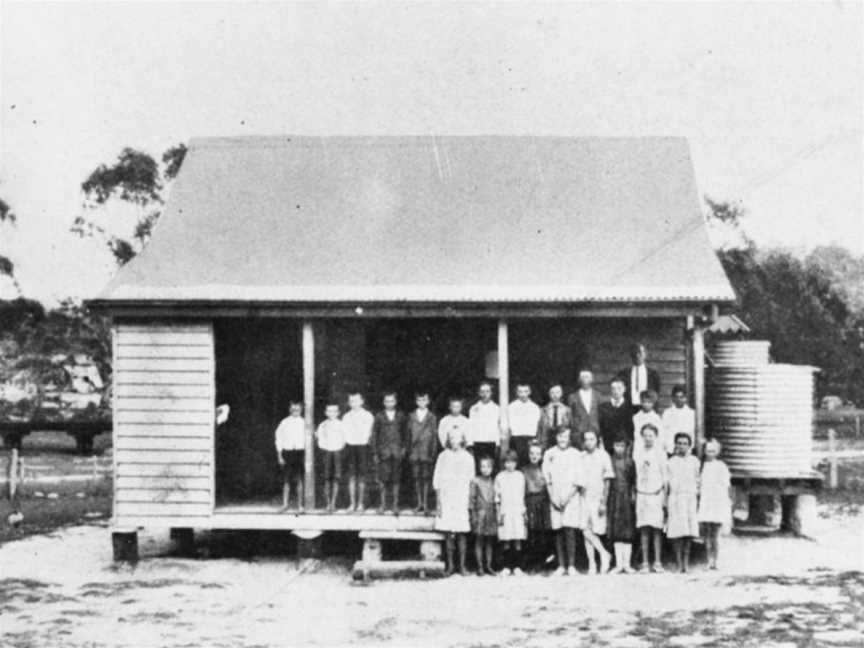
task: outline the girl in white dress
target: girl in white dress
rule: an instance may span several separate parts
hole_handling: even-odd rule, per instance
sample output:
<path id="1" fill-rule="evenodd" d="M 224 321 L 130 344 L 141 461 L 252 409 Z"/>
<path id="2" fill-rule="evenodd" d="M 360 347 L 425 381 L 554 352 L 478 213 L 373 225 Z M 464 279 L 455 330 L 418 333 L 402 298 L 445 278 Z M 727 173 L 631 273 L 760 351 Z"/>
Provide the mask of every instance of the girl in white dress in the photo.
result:
<path id="1" fill-rule="evenodd" d="M 636 525 L 640 532 L 642 559 L 640 572 L 645 573 L 649 571 L 649 554 L 652 544 L 654 551 L 654 562 L 651 570 L 659 573 L 663 572 L 661 557 L 667 489 L 666 455 L 657 442 L 659 429 L 649 422 L 641 428 L 642 448 L 637 452 L 635 447 L 633 453 L 636 470 Z"/>
<path id="2" fill-rule="evenodd" d="M 699 535 L 699 527 L 697 519 L 697 505 L 700 471 L 699 460 L 691 454 L 691 441 L 687 432 L 677 432 L 674 438 L 675 453 L 668 461 L 667 467 L 668 477 L 668 521 L 666 534 L 674 546 L 678 570 L 683 573 L 688 571 L 690 551 L 692 539 Z"/>
<path id="3" fill-rule="evenodd" d="M 608 453 L 598 445 L 598 436 L 596 430 L 590 429 L 583 434 L 584 450 L 582 454 L 585 487 L 581 497 L 582 517 L 581 529 L 583 533 L 585 550 L 588 557 L 588 574 L 597 573 L 595 554 L 600 555 L 600 573 L 609 572 L 611 557 L 599 537 L 607 532 L 607 513 L 606 509 L 610 482 L 614 476 L 610 459 Z"/>
<path id="4" fill-rule="evenodd" d="M 719 549 L 719 535 L 722 525 L 728 523 L 731 517 L 730 476 L 728 468 L 724 462 L 718 458 L 721 448 L 720 443 L 713 439 L 707 442 L 705 446 L 705 459 L 702 467 L 700 480 L 701 484 L 697 518 L 703 529 L 707 548 L 709 569 L 717 569 L 717 561 Z"/>
<path id="5" fill-rule="evenodd" d="M 516 450 L 508 450 L 503 460 L 504 468 L 495 478 L 495 497 L 498 515 L 498 537 L 501 545 L 504 564 L 500 575 L 522 575 L 522 543 L 527 537 L 526 525 L 525 486 L 525 478 L 523 473 L 517 470 L 518 456 Z"/>
<path id="6" fill-rule="evenodd" d="M 576 576 L 575 564 L 576 531 L 581 523 L 580 489 L 584 488 L 581 453 L 570 445 L 570 429 L 561 427 L 556 436 L 556 445 L 546 451 L 543 461 L 543 472 L 549 494 L 551 527 L 555 532 L 556 550 L 559 563 L 554 575 Z"/>
<path id="7" fill-rule="evenodd" d="M 454 557 L 455 545 L 458 545 L 460 574 L 467 575 L 466 562 L 467 534 L 470 530 L 469 502 L 471 481 L 474 477 L 474 460 L 464 447 L 465 440 L 461 435 L 451 434 L 448 438 L 448 447 L 438 455 L 433 476 L 433 488 L 436 494 L 437 512 L 435 523 L 436 529 L 444 532 L 447 558 L 447 574 L 452 574 L 455 569 Z"/>

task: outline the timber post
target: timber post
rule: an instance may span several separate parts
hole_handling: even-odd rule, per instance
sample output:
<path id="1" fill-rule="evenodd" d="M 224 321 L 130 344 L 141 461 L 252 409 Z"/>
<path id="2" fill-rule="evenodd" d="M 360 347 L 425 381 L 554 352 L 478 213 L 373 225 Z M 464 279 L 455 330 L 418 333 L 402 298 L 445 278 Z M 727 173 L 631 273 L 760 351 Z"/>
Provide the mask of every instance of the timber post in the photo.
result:
<path id="1" fill-rule="evenodd" d="M 692 350 L 693 403 L 695 412 L 695 438 L 694 451 L 697 455 L 701 456 L 705 439 L 706 422 L 705 411 L 706 400 L 705 383 L 705 357 L 704 330 L 701 324 L 696 321 L 692 330 L 692 336 L 691 340 Z"/>
<path id="2" fill-rule="evenodd" d="M 314 425 L 315 367 L 314 358 L 315 352 L 314 331 L 312 322 L 306 319 L 302 324 L 302 354 L 303 376 L 303 395 L 306 436 L 304 451 L 304 505 L 307 510 L 311 510 L 315 508 L 314 441 Z"/>
<path id="3" fill-rule="evenodd" d="M 509 339 L 508 322 L 504 319 L 499 319 L 497 330 L 499 389 L 500 425 L 501 429 L 501 457 L 509 450 L 509 432 L 508 409 L 510 392 L 509 377 Z"/>

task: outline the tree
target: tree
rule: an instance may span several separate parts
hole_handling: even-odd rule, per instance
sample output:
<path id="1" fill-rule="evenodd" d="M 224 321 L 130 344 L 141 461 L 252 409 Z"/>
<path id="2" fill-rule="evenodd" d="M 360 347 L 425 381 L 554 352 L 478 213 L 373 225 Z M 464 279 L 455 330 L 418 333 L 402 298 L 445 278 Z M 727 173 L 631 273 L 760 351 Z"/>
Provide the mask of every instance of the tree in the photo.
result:
<path id="1" fill-rule="evenodd" d="M 123 265 L 140 252 L 146 244 L 162 212 L 164 191 L 167 184 L 177 176 L 188 148 L 181 143 L 166 149 L 161 158 L 161 167 L 150 154 L 131 148 L 124 148 L 111 166 L 101 164 L 85 179 L 81 186 L 84 197 L 84 214 L 77 216 L 71 230 L 82 236 L 97 236 L 103 239 L 119 264 Z M 95 212 L 113 200 L 136 207 L 138 211 L 131 238 L 120 236 L 94 220 Z"/>
<path id="2" fill-rule="evenodd" d="M 6 276 L 10 279 L 19 295 L 21 294 L 21 290 L 14 273 L 14 264 L 10 257 L 0 254 L 0 277 Z M 17 218 L 10 205 L 4 199 L 0 198 L 0 227 L 4 224 L 15 225 Z"/>
<path id="3" fill-rule="evenodd" d="M 741 244 L 716 251 L 738 298 L 738 313 L 751 328 L 753 337 L 771 341 L 773 357 L 778 361 L 819 366 L 818 387 L 819 395 L 838 394 L 862 404 L 864 400 L 864 312 L 859 309 L 844 288 L 841 279 L 847 277 L 821 262 L 825 257 L 822 253 L 802 259 L 783 249 L 761 249 L 742 230 Z M 710 218 L 741 230 L 742 206 L 706 200 Z M 864 258 L 855 260 L 864 269 Z"/>

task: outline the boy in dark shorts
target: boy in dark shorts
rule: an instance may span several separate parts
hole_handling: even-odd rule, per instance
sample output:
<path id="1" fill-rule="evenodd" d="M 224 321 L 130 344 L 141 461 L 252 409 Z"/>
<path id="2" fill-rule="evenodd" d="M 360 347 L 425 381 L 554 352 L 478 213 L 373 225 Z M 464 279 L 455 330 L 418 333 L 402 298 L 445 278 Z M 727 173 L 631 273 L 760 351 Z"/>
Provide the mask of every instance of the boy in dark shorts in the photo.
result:
<path id="1" fill-rule="evenodd" d="M 369 441 L 374 420 L 373 416 L 364 406 L 363 395 L 356 391 L 349 393 L 348 399 L 349 411 L 344 414 L 341 419 L 344 427 L 346 442 L 344 451 L 349 483 L 349 510 L 359 512 L 364 511 L 365 495 L 365 490 L 368 468 Z"/>
<path id="2" fill-rule="evenodd" d="M 342 472 L 342 454 L 345 444 L 345 436 L 343 423 L 339 418 L 339 405 L 335 403 L 328 403 L 325 409 L 325 420 L 320 423 L 316 431 L 316 437 L 319 449 L 323 452 L 323 472 L 325 487 L 325 496 L 328 512 L 332 512 L 335 508 Z"/>
<path id="3" fill-rule="evenodd" d="M 380 492 L 380 501 L 379 512 L 389 510 L 395 512 L 398 508 L 402 460 L 409 442 L 406 438 L 406 417 L 402 412 L 397 410 L 397 397 L 395 392 L 386 392 L 383 397 L 384 410 L 375 415 L 372 433 L 371 442 Z M 389 488 L 392 495 L 392 508 L 387 509 L 386 502 L 386 495 Z"/>
<path id="4" fill-rule="evenodd" d="M 416 409 L 409 415 L 407 424 L 408 428 L 406 436 L 409 440 L 409 460 L 415 487 L 416 503 L 416 512 L 428 512 L 428 495 L 431 483 L 434 464 L 437 454 L 437 418 L 428 408 L 430 399 L 428 393 L 420 390 L 415 397 Z"/>
<path id="5" fill-rule="evenodd" d="M 275 445 L 279 464 L 283 471 L 283 511 L 289 508 L 290 490 L 292 483 L 297 494 L 297 510 L 303 511 L 304 488 L 306 428 L 303 416 L 303 405 L 298 402 L 291 402 L 289 408 L 289 415 L 280 422 L 275 432 Z"/>

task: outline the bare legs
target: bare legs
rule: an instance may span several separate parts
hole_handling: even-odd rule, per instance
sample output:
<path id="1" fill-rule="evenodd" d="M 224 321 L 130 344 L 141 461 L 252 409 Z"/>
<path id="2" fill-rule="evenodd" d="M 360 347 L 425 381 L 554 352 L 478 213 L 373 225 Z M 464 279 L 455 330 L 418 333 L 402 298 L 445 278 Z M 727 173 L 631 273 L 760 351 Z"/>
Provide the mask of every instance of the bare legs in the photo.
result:
<path id="1" fill-rule="evenodd" d="M 717 568 L 717 562 L 719 550 L 719 534 L 721 526 L 719 523 L 704 523 L 706 533 L 705 537 L 707 553 L 708 553 L 708 567 L 713 570 Z"/>
<path id="2" fill-rule="evenodd" d="M 673 543 L 675 552 L 677 569 L 682 573 L 686 573 L 689 569 L 689 561 L 691 545 L 691 537 L 673 538 Z"/>
<path id="3" fill-rule="evenodd" d="M 338 497 L 339 488 L 339 484 L 338 480 L 332 480 L 325 483 L 325 498 L 327 501 L 327 510 L 332 513 L 334 511 L 336 502 Z"/>
<path id="4" fill-rule="evenodd" d="M 650 548 L 653 540 L 654 558 L 653 570 L 659 573 L 663 571 L 661 559 L 662 541 L 662 530 L 647 526 L 640 527 L 640 537 L 642 556 L 641 572 L 648 571 L 649 567 Z"/>
<path id="5" fill-rule="evenodd" d="M 302 512 L 304 509 L 304 481 L 301 475 L 294 478 L 294 489 L 297 495 L 297 510 Z M 288 510 L 290 506 L 290 499 L 291 481 L 287 478 L 286 478 L 283 485 L 283 510 Z"/>
<path id="6" fill-rule="evenodd" d="M 600 573 L 605 573 L 609 570 L 610 562 L 610 554 L 606 550 L 598 536 L 588 529 L 584 529 L 583 533 L 585 550 L 588 557 L 588 574 L 596 573 L 595 551 L 600 557 Z"/>

